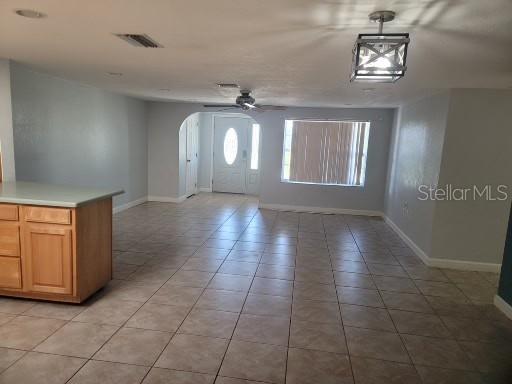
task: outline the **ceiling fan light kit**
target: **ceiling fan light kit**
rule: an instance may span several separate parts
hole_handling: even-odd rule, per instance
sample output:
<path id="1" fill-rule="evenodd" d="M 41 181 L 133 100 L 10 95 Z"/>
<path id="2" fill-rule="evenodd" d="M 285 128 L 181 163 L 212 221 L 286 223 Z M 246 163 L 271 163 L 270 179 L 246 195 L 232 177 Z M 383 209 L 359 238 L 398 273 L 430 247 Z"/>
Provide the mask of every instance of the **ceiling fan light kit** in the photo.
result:
<path id="1" fill-rule="evenodd" d="M 350 81 L 361 82 L 380 82 L 391 83 L 395 82 L 404 76 L 407 68 L 406 63 L 408 45 L 410 41 L 408 33 L 383 33 L 383 24 L 394 19 L 396 14 L 392 11 L 375 11 L 368 16 L 370 20 L 379 23 L 379 29 L 378 33 L 372 34 L 359 34 L 353 50 L 353 60 L 352 71 Z"/>

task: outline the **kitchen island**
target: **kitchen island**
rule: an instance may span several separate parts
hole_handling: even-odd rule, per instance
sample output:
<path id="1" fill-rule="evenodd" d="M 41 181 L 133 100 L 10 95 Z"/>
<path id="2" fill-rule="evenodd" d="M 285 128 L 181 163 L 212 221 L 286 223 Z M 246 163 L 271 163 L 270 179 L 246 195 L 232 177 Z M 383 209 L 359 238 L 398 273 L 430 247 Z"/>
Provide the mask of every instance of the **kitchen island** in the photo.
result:
<path id="1" fill-rule="evenodd" d="M 122 193 L 122 190 L 105 190 L 52 185 L 27 182 L 2 182 L 0 186 L 0 296 L 11 296 L 55 301 L 80 303 L 105 285 L 112 277 L 112 197 Z"/>

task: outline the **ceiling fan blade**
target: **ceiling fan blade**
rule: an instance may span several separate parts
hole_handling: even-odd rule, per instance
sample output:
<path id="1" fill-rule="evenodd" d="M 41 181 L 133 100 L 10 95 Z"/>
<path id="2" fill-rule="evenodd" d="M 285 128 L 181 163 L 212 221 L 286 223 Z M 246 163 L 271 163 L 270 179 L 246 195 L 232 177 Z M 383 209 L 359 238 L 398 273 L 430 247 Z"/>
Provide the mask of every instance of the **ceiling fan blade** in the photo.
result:
<path id="1" fill-rule="evenodd" d="M 256 105 L 256 107 L 262 110 L 285 110 L 288 108 L 284 106 L 264 105 Z"/>
<path id="2" fill-rule="evenodd" d="M 251 109 L 259 108 L 258 106 L 248 103 L 244 103 L 243 105 L 248 108 Z"/>
<path id="3" fill-rule="evenodd" d="M 209 104 L 207 105 L 203 105 L 203 107 L 208 108 L 237 108 L 241 107 L 239 105 L 235 105 L 219 104 Z"/>
<path id="4" fill-rule="evenodd" d="M 225 108 L 215 111 L 216 112 L 220 112 L 236 109 L 240 108 L 238 107 L 233 107 L 235 106 L 231 107 Z"/>

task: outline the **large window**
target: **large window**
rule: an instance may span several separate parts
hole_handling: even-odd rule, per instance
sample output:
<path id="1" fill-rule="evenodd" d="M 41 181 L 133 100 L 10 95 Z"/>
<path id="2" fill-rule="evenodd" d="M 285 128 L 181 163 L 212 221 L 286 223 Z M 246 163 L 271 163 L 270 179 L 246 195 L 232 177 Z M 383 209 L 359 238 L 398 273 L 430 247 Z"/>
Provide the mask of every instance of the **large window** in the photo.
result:
<path id="1" fill-rule="evenodd" d="M 370 122 L 339 121 L 290 120 L 286 120 L 285 127 L 283 151 L 282 180 L 288 182 L 335 185 L 364 186 L 368 140 L 370 126 Z"/>

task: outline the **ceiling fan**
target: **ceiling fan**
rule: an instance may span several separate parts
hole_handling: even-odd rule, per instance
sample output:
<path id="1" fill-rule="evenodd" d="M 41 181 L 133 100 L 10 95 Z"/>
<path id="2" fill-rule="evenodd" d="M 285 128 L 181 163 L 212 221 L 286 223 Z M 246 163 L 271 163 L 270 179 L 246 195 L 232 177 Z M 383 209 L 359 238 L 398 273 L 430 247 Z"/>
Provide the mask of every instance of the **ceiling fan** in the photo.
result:
<path id="1" fill-rule="evenodd" d="M 205 108 L 223 108 L 221 111 L 232 109 L 241 109 L 245 111 L 254 110 L 262 112 L 268 110 L 284 110 L 287 108 L 283 106 L 261 105 L 255 103 L 255 98 L 250 95 L 251 91 L 249 90 L 241 90 L 241 95 L 236 98 L 235 103 L 231 105 L 221 104 L 212 104 L 204 105 Z"/>

